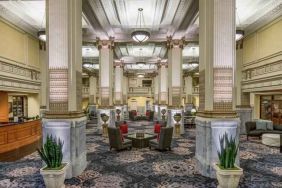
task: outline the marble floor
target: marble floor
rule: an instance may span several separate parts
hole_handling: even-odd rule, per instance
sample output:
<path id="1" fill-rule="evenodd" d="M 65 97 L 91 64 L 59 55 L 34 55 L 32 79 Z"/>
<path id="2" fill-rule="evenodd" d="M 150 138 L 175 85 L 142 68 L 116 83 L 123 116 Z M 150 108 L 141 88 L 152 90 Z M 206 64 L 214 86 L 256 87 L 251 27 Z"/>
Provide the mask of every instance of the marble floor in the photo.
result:
<path id="1" fill-rule="evenodd" d="M 186 188 L 199 187 L 204 188 L 217 186 L 217 180 L 204 177 L 198 174 L 195 167 L 195 160 L 194 156 L 195 148 L 195 129 L 187 129 L 182 138 L 174 139 L 172 145 L 172 151 L 162 152 L 146 149 L 135 149 L 118 152 L 109 150 L 108 140 L 99 135 L 96 127 L 88 126 L 87 133 L 87 155 L 88 165 L 86 169 L 80 176 L 69 179 L 65 181 L 66 187 L 81 187 L 114 188 L 118 187 L 147 188 L 155 187 L 168 188 Z M 261 141 L 256 138 L 252 138 L 247 142 L 245 136 L 241 136 L 240 153 L 241 166 L 244 170 L 244 175 L 241 179 L 240 183 L 240 187 L 264 188 L 273 187 L 282 187 L 282 155 L 277 148 L 269 147 L 261 144 Z M 0 188 L 11 188 L 26 187 L 31 188 L 40 187 L 44 187 L 43 180 L 39 172 L 42 163 L 36 152 L 18 161 L 11 163 L 0 163 Z M 147 122 L 140 122 L 136 123 L 130 123 L 129 131 L 134 131 L 138 129 L 144 129 L 149 132 L 152 131 L 152 124 Z"/>

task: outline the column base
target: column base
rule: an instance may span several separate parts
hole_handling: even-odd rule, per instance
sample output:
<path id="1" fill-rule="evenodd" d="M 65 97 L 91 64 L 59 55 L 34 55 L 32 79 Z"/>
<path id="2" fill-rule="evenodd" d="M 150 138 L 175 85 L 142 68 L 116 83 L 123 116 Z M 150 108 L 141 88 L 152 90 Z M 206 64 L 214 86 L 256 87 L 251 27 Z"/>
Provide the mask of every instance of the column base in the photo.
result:
<path id="1" fill-rule="evenodd" d="M 86 123 L 86 117 L 74 118 L 63 119 L 59 118 L 53 119 L 42 118 L 43 134 L 43 142 L 45 142 L 47 135 L 52 135 L 62 140 L 64 144 L 63 149 L 63 161 L 70 163 L 70 167 L 67 169 L 66 176 L 67 179 L 80 175 L 85 169 L 87 165 L 86 152 L 86 137 L 85 133 Z"/>
<path id="2" fill-rule="evenodd" d="M 218 162 L 218 156 L 217 151 L 219 147 L 220 149 L 219 142 L 219 136 L 223 135 L 226 131 L 229 136 L 232 135 L 239 142 L 240 121 L 239 118 L 210 118 L 196 116 L 196 150 L 195 155 L 197 163 L 196 167 L 198 172 L 202 175 L 207 177 L 214 178 L 217 176 L 213 167 L 213 164 Z M 239 167 L 239 151 L 237 157 L 236 163 Z"/>
<path id="3" fill-rule="evenodd" d="M 183 113 L 183 109 L 178 109 L 180 108 L 174 109 L 169 108 L 167 112 L 167 126 L 171 126 L 175 128 L 173 130 L 174 134 L 172 134 L 176 136 L 178 135 L 177 133 L 179 130 L 178 131 L 175 125 L 178 123 L 174 120 L 174 117 L 173 117 L 176 113 L 180 113 L 181 115 L 181 119 L 179 123 L 177 124 L 180 124 L 180 133 L 181 135 L 184 134 L 184 126 L 183 115 L 184 117 Z"/>
<path id="4" fill-rule="evenodd" d="M 246 134 L 246 131 L 245 124 L 247 121 L 251 121 L 252 119 L 252 108 L 249 106 L 236 106 L 236 111 L 240 119 L 240 134 Z"/>

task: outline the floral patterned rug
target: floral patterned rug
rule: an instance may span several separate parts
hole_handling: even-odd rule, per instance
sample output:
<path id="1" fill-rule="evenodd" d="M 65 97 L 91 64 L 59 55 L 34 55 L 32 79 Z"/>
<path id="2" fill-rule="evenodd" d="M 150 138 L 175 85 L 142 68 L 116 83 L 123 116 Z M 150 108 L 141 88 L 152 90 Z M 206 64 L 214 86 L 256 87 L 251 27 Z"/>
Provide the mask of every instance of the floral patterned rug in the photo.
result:
<path id="1" fill-rule="evenodd" d="M 199 187 L 204 188 L 217 186 L 217 180 L 201 176 L 197 173 L 195 165 L 195 129 L 187 129 L 184 136 L 173 140 L 172 147 L 172 151 L 160 152 L 155 150 L 143 149 L 135 149 L 118 152 L 109 150 L 108 139 L 104 138 L 100 135 L 95 127 L 86 130 L 87 140 L 87 154 L 88 166 L 80 176 L 65 180 L 66 187 L 73 188 L 79 187 L 116 188 L 120 187 L 145 188 L 157 187 L 164 188 L 186 188 Z M 245 136 L 241 136 L 240 153 L 240 160 L 241 166 L 244 170 L 244 175 L 241 179 L 240 183 L 240 187 L 250 187 L 255 188 L 282 187 L 282 155 L 277 148 L 269 147 L 261 144 L 261 141 L 256 138 L 251 139 L 247 142 Z M 13 163 L 0 163 L 0 188 L 20 188 L 18 187 L 36 188 L 45 187 L 43 180 L 39 172 L 42 163 L 36 152 Z M 134 131 L 138 129 L 144 129 L 150 133 L 153 129 L 151 123 L 145 122 L 130 122 L 129 131 Z"/>

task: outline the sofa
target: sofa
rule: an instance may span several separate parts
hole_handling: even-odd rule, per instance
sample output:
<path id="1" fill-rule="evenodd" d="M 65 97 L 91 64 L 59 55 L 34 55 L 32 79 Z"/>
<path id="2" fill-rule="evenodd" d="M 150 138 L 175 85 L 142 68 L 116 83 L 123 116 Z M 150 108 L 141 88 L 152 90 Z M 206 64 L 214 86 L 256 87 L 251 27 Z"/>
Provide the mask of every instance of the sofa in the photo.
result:
<path id="1" fill-rule="evenodd" d="M 247 141 L 249 136 L 257 137 L 261 137 L 263 135 L 261 134 L 267 133 L 278 134 L 282 134 L 282 125 L 273 125 L 271 121 L 263 120 L 256 120 L 252 121 L 249 121 L 245 123 L 247 139 Z"/>

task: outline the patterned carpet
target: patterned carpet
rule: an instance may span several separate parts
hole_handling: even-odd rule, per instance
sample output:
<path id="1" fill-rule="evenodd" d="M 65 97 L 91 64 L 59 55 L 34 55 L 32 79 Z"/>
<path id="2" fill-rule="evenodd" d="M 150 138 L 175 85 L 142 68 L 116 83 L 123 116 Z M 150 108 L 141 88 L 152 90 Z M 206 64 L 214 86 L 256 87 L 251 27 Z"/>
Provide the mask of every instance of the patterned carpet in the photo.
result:
<path id="1" fill-rule="evenodd" d="M 217 186 L 217 180 L 208 178 L 198 175 L 195 168 L 195 160 L 194 156 L 195 148 L 195 130 L 187 129 L 184 136 L 181 138 L 173 140 L 172 146 L 172 151 L 162 152 L 146 149 L 133 149 L 130 151 L 125 150 L 120 152 L 113 151 L 109 151 L 108 140 L 100 136 L 96 128 L 87 129 L 87 159 L 89 163 L 85 171 L 79 176 L 65 181 L 66 186 L 71 188 L 80 187 L 114 188 L 118 187 L 147 188 L 155 187 L 168 188 L 182 188 L 199 187 L 204 188 Z M 240 182 L 240 187 L 266 188 L 271 187 L 282 187 L 282 154 L 280 154 L 278 148 L 272 148 L 261 144 L 261 140 L 254 138 L 247 142 L 245 136 L 241 136 L 241 141 L 240 150 L 241 166 L 244 170 L 244 175 Z M 31 188 L 40 187 L 44 187 L 43 180 L 39 172 L 42 163 L 37 154 L 34 153 L 14 163 L 0 163 L 0 188 L 11 188 L 26 187 Z M 146 122 L 130 123 L 129 131 L 133 131 L 137 129 L 144 129 L 151 133 L 153 127 Z"/>

